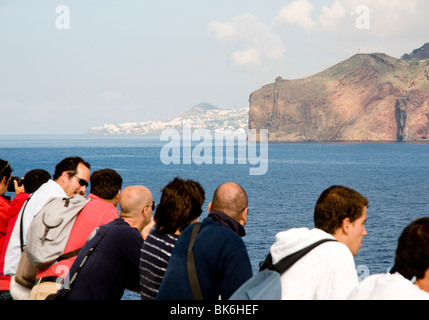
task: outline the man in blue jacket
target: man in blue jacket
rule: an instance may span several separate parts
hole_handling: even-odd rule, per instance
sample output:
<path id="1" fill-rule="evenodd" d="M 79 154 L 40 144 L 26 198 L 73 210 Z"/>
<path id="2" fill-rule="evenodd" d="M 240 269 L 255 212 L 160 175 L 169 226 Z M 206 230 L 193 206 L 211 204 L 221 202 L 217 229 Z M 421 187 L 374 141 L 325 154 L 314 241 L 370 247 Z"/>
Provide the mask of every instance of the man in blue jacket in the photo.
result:
<path id="1" fill-rule="evenodd" d="M 252 276 L 252 270 L 246 247 L 241 237 L 245 235 L 244 226 L 247 220 L 248 206 L 248 198 L 244 189 L 239 185 L 233 182 L 228 182 L 219 186 L 215 191 L 212 202 L 208 205 L 209 215 L 202 223 L 193 248 L 196 272 L 202 295 L 205 300 L 227 299 L 246 281 Z M 192 231 L 194 224 L 185 229 L 176 243 L 157 297 L 158 300 L 193 300 L 194 296 L 189 281 L 187 265 L 188 248 Z"/>

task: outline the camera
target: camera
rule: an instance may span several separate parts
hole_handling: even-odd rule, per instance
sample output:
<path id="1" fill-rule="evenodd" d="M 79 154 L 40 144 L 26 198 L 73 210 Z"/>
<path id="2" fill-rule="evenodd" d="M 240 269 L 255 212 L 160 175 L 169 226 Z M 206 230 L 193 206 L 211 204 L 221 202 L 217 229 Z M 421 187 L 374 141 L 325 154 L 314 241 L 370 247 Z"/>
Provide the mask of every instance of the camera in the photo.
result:
<path id="1" fill-rule="evenodd" d="M 12 178 L 10 179 L 7 191 L 10 192 L 15 192 L 15 188 L 14 183 L 15 179 L 18 183 L 18 186 L 22 186 L 24 182 L 24 180 L 16 176 L 12 176 Z"/>

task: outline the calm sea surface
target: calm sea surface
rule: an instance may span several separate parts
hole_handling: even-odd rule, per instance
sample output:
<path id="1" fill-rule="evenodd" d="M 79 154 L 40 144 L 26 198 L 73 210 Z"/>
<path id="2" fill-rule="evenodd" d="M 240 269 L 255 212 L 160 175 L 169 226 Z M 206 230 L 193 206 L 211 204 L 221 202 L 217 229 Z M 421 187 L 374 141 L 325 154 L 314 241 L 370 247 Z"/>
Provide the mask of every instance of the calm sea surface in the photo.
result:
<path id="1" fill-rule="evenodd" d="M 61 136 L 0 136 L 0 158 L 10 161 L 15 175 L 22 176 L 31 169 L 42 168 L 53 174 L 55 166 L 64 157 L 78 155 L 90 162 L 92 171 L 104 168 L 114 168 L 123 178 L 125 186 L 139 184 L 145 185 L 153 192 L 154 200 L 159 203 L 160 191 L 171 179 L 177 176 L 187 179 L 193 179 L 200 182 L 206 191 L 206 202 L 202 219 L 207 215 L 207 206 L 217 186 L 226 181 L 236 181 L 244 187 L 249 196 L 249 213 L 245 239 L 254 271 L 257 271 L 259 261 L 264 259 L 277 232 L 294 227 L 313 227 L 313 210 L 315 202 L 322 191 L 331 185 L 338 184 L 349 186 L 369 198 L 370 205 L 366 227 L 368 232 L 361 249 L 355 259 L 361 277 L 371 274 L 385 272 L 392 264 L 398 237 L 404 227 L 414 219 L 429 215 L 429 143 L 375 143 L 269 144 L 268 171 L 263 175 L 249 175 L 249 168 L 256 166 L 249 163 L 243 164 L 200 164 L 163 164 L 160 158 L 161 150 L 167 143 L 154 136 L 103 136 L 65 135 Z"/>

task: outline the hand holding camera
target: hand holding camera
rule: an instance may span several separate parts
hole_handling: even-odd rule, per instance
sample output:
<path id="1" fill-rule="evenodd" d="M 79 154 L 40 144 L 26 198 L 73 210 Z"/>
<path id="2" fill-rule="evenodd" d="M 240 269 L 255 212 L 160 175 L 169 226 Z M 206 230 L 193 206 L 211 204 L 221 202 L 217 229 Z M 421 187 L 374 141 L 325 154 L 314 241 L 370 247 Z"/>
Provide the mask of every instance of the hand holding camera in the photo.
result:
<path id="1" fill-rule="evenodd" d="M 12 176 L 9 182 L 7 191 L 10 192 L 14 192 L 17 194 L 24 192 L 24 181 L 23 177 L 21 180 L 20 178 L 16 176 Z"/>

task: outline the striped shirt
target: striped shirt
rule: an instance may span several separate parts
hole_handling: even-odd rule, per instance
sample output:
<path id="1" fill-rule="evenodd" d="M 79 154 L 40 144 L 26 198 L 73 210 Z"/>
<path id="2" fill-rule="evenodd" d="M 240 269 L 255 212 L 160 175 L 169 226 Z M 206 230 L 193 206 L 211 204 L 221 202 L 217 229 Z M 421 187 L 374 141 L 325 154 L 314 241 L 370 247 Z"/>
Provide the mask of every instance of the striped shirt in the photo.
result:
<path id="1" fill-rule="evenodd" d="M 179 236 L 174 234 L 167 234 L 161 235 L 153 229 L 149 234 L 141 250 L 139 267 L 140 273 L 141 299 L 144 300 L 155 300 L 162 280 L 168 264 L 174 246 Z"/>

